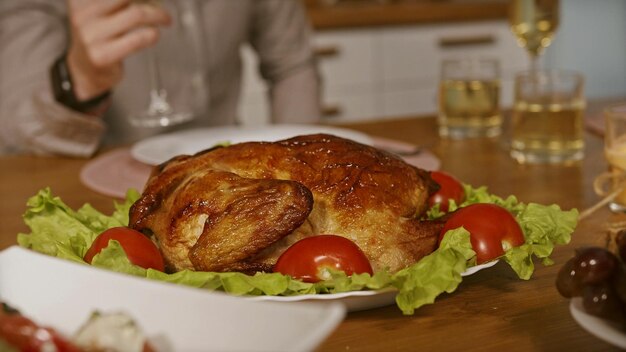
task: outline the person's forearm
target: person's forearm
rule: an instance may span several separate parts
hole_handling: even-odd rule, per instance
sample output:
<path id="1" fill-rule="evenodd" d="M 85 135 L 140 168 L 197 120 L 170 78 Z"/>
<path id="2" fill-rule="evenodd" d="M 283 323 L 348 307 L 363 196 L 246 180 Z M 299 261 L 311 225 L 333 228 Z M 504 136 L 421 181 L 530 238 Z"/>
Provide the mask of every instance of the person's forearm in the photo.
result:
<path id="1" fill-rule="evenodd" d="M 255 13 L 251 35 L 251 43 L 259 55 L 261 74 L 269 84 L 272 113 L 272 121 L 277 122 L 291 122 L 308 123 L 320 121 L 320 94 L 319 81 L 311 44 L 311 29 L 307 22 L 305 10 L 299 1 L 291 0 L 267 0 L 255 3 Z"/>
<path id="2" fill-rule="evenodd" d="M 314 123 L 319 122 L 321 114 L 320 109 L 320 90 L 317 72 L 313 65 L 309 65 L 295 71 L 282 80 L 275 83 L 270 92 L 272 115 L 272 121 L 278 123 Z"/>
<path id="3" fill-rule="evenodd" d="M 94 153 L 104 132 L 104 124 L 100 119 L 73 111 L 57 103 L 52 96 L 48 70 L 54 59 L 61 54 L 66 46 L 66 33 L 63 27 L 64 9 L 60 3 L 37 0 L 6 0 L 0 8 L 0 76 L 0 138 L 0 153 L 7 152 L 84 156 L 89 156 Z"/>

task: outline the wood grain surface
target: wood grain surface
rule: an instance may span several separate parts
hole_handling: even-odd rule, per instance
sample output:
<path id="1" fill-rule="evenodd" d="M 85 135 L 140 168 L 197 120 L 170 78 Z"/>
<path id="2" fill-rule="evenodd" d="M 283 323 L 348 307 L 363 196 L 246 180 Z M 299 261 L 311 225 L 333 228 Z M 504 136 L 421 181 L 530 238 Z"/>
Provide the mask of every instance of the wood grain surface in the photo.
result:
<path id="1" fill-rule="evenodd" d="M 504 262 L 466 278 L 454 293 L 441 295 L 434 304 L 422 307 L 413 316 L 405 316 L 394 306 L 351 313 L 332 335 L 319 347 L 319 351 L 483 351 L 487 350 L 530 351 L 606 351 L 615 349 L 583 330 L 570 316 L 567 300 L 559 296 L 554 284 L 557 271 L 564 262 L 571 257 L 575 247 L 604 244 L 606 224 L 610 221 L 623 220 L 623 216 L 614 214 L 603 208 L 579 224 L 569 245 L 557 247 L 553 255 L 556 265 L 545 267 L 536 261 L 536 271 L 530 280 L 522 282 Z M 585 209 L 599 200 L 591 188 L 592 179 L 607 167 L 602 154 L 602 141 L 597 135 L 587 134 L 585 160 L 575 165 L 519 165 L 508 156 L 507 132 L 498 138 L 455 141 L 440 139 L 436 133 L 436 123 L 434 117 L 410 118 L 347 125 L 352 128 L 374 135 L 426 146 L 442 160 L 442 169 L 454 174 L 465 183 L 488 186 L 491 192 L 503 196 L 514 194 L 523 202 L 555 203 L 566 209 L 572 208 Z M 88 189 L 79 182 L 78 174 L 86 160 L 61 158 L 15 157 L 3 156 L 0 162 L 0 249 L 15 243 L 16 234 L 27 230 L 21 219 L 26 200 L 41 188 L 48 186 L 73 208 L 87 202 L 107 213 L 113 210 L 112 200 Z"/>

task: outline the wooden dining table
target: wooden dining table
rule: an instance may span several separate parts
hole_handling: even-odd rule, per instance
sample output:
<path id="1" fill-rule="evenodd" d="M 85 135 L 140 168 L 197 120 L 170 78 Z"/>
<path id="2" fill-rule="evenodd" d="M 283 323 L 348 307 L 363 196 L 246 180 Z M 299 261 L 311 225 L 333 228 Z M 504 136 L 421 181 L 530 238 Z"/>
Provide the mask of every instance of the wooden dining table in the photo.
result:
<path id="1" fill-rule="evenodd" d="M 421 307 L 412 315 L 405 315 L 394 305 L 348 313 L 345 319 L 319 347 L 318 351 L 503 351 L 609 351 L 617 348 L 597 338 L 578 325 L 569 312 L 569 300 L 560 296 L 555 287 L 555 278 L 560 267 L 573 255 L 576 248 L 593 245 L 605 246 L 608 223 L 624 220 L 622 214 L 613 214 L 604 206 L 578 223 L 570 244 L 556 247 L 552 256 L 555 264 L 548 267 L 535 261 L 535 272 L 530 280 L 522 280 L 503 262 L 465 278 L 454 293 L 440 295 L 434 304 Z M 354 123 L 343 125 L 369 134 L 422 146 L 439 158 L 442 169 L 468 184 L 487 187 L 491 193 L 501 196 L 515 195 L 520 201 L 559 205 L 563 209 L 586 209 L 601 199 L 593 192 L 592 182 L 596 176 L 608 168 L 603 156 L 603 141 L 599 135 L 585 132 L 585 156 L 582 161 L 568 165 L 553 164 L 531 165 L 518 163 L 509 156 L 509 135 L 507 127 L 500 137 L 453 140 L 438 137 L 435 118 L 431 116 L 410 116 L 403 118 Z M 0 249 L 15 245 L 18 232 L 29 232 L 21 217 L 26 208 L 25 202 L 41 188 L 49 187 L 70 206 L 76 208 L 87 202 L 107 214 L 114 210 L 112 199 L 89 189 L 80 182 L 79 173 L 88 160 L 62 157 L 1 156 L 0 164 Z"/>

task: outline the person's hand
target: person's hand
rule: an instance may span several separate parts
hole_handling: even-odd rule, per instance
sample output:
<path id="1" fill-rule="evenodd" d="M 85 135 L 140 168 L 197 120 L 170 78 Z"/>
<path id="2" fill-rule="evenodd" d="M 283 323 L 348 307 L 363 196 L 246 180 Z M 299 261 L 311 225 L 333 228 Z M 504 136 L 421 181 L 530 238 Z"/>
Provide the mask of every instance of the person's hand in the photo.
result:
<path id="1" fill-rule="evenodd" d="M 67 62 L 73 82 L 75 95 L 80 100 L 87 100 L 111 90 L 123 78 L 123 60 L 131 54 L 155 44 L 159 37 L 158 26 L 165 26 L 171 24 L 171 19 L 167 12 L 160 7 L 151 5 L 147 3 L 134 3 L 130 0 L 67 0 L 69 14 L 70 36 L 70 42 L 67 54 Z"/>

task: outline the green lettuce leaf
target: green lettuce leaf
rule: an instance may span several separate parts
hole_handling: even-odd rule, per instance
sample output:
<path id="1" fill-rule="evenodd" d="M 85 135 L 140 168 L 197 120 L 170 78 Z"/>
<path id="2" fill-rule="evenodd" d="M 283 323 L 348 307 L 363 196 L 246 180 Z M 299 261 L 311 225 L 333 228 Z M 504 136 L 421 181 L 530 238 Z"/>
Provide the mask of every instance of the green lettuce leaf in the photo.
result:
<path id="1" fill-rule="evenodd" d="M 516 197 L 510 196 L 505 199 L 489 193 L 486 187 L 474 188 L 468 185 L 464 185 L 466 193 L 466 200 L 461 206 L 477 203 L 491 203 L 499 205 L 510 211 L 516 218 L 524 234 L 525 241 L 524 245 L 507 250 L 503 259 L 507 262 L 520 278 L 526 280 L 530 279 L 534 270 L 533 257 L 539 258 L 545 266 L 553 263 L 549 257 L 555 246 L 569 243 L 572 234 L 576 226 L 578 218 L 578 212 L 575 208 L 565 212 L 557 205 L 542 205 L 534 203 L 525 204 L 518 201 Z"/>
<path id="2" fill-rule="evenodd" d="M 128 192 L 125 202 L 121 204 L 115 204 L 116 211 L 111 216 L 107 216 L 98 211 L 88 204 L 83 205 L 78 211 L 74 211 L 64 203 L 60 198 L 52 196 L 51 189 L 47 188 L 38 192 L 38 194 L 30 198 L 27 203 L 27 210 L 23 217 L 26 224 L 31 230 L 31 234 L 18 234 L 17 240 L 19 245 L 53 256 L 57 256 L 75 261 L 82 258 L 97 235 L 108 228 L 128 225 L 128 215 L 130 207 L 139 197 L 139 193 L 134 190 Z"/>
<path id="3" fill-rule="evenodd" d="M 576 226 L 578 218 L 578 211 L 574 209 L 567 211 L 562 210 L 556 204 L 547 206 L 534 203 L 525 204 L 518 201 L 514 195 L 504 198 L 489 193 L 486 186 L 476 188 L 464 183 L 466 198 L 464 202 L 457 206 L 452 200 L 449 207 L 449 213 L 461 207 L 477 203 L 488 203 L 500 205 L 510 211 L 515 217 L 523 231 L 526 244 L 507 250 L 503 258 L 521 279 L 528 280 L 534 271 L 533 257 L 541 259 L 543 265 L 551 265 L 553 261 L 549 258 L 555 246 L 569 243 L 572 234 Z M 433 219 L 446 215 L 436 206 L 429 210 L 426 217 Z"/>
<path id="4" fill-rule="evenodd" d="M 555 246 L 569 243 L 573 232 L 576 226 L 578 218 L 578 211 L 574 209 L 567 211 L 563 211 L 556 205 L 547 206 L 533 203 L 529 203 L 528 205 L 516 206 L 517 212 L 516 218 L 521 227 L 525 237 L 526 243 L 519 247 L 513 248 L 506 252 L 504 259 L 512 268 L 521 279 L 528 280 L 532 275 L 534 268 L 532 257 L 533 255 L 542 260 L 543 265 L 550 265 L 554 262 L 549 258 Z"/>
<path id="5" fill-rule="evenodd" d="M 131 263 L 119 242 L 115 240 L 110 240 L 108 246 L 100 251 L 100 253 L 96 254 L 91 261 L 91 265 L 102 268 L 111 270 L 122 273 L 145 277 L 146 275 L 146 269 L 140 267 Z"/>
<path id="6" fill-rule="evenodd" d="M 469 234 L 465 229 L 461 228 L 446 232 L 439 248 L 429 255 L 423 258 L 417 263 L 396 273 L 393 277 L 393 284 L 399 291 L 396 297 L 396 303 L 404 314 L 413 314 L 414 310 L 426 304 L 431 304 L 439 294 L 445 292 L 452 293 L 462 281 L 462 273 L 467 269 L 468 261 L 476 255 L 472 249 Z"/>
<path id="7" fill-rule="evenodd" d="M 130 263 L 118 241 L 110 241 L 108 246 L 93 258 L 92 265 L 106 269 L 159 281 L 185 285 L 202 289 L 223 291 L 235 295 L 276 295 L 287 296 L 307 294 L 323 294 L 365 290 L 394 289 L 398 291 L 395 301 L 404 314 L 413 314 L 414 310 L 424 305 L 433 303 L 439 294 L 454 292 L 462 280 L 461 274 L 468 268 L 476 264 L 475 253 L 472 249 L 468 232 L 461 228 L 446 233 L 439 248 L 413 265 L 393 274 L 381 269 L 372 276 L 366 273 L 349 276 L 340 271 L 329 270 L 330 279 L 316 283 L 306 283 L 278 273 L 259 273 L 255 274 L 200 272 L 186 270 L 170 274 L 150 269 L 146 270 Z M 30 234 L 18 234 L 18 243 L 22 246 L 50 255 L 86 264 L 82 258 L 98 234 L 111 227 L 127 226 L 130 207 L 140 197 L 136 190 L 129 190 L 125 202 L 114 204 L 115 210 L 111 217 L 103 214 L 87 204 L 75 212 L 45 188 L 28 200 L 24 221 L 31 230 Z M 556 205 L 521 204 L 513 195 L 505 199 L 488 193 L 486 187 L 474 188 L 465 184 L 466 200 L 457 206 L 453 201 L 450 205 L 450 211 L 478 202 L 498 204 L 506 208 L 515 215 L 526 236 L 526 245 L 508 250 L 503 258 L 521 278 L 528 279 L 534 270 L 533 256 L 541 259 L 545 265 L 550 264 L 549 257 L 555 245 L 568 243 L 576 224 L 578 214 L 576 210 L 563 211 Z M 427 215 L 431 218 L 436 218 L 445 214 L 436 205 Z"/>

